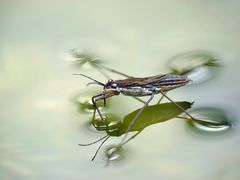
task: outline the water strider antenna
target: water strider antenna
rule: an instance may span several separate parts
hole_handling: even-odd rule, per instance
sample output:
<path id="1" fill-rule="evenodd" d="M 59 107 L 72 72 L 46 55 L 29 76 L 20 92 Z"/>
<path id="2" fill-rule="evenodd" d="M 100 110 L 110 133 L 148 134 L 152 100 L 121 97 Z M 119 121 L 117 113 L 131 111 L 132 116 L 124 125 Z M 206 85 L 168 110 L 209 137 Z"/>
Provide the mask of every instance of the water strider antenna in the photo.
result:
<path id="1" fill-rule="evenodd" d="M 83 74 L 74 73 L 73 75 L 80 75 L 83 76 L 91 80 L 94 81 L 94 82 L 91 83 L 88 83 L 88 86 L 89 84 L 98 84 L 98 85 L 101 85 L 105 87 L 105 84 L 101 83 L 100 81 L 98 81 L 88 76 Z M 95 83 L 94 83 L 95 82 Z"/>

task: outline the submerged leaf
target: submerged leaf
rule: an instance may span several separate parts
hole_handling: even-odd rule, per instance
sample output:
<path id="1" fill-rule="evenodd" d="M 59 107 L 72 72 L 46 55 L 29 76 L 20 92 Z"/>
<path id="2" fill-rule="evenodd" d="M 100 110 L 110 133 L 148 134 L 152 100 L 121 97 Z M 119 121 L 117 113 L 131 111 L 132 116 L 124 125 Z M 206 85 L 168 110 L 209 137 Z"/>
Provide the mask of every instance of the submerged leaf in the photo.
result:
<path id="1" fill-rule="evenodd" d="M 164 103 L 162 104 L 158 104 L 146 107 L 144 110 L 137 119 L 136 121 L 131 128 L 130 132 L 135 131 L 141 131 L 145 128 L 151 125 L 163 122 L 171 119 L 176 117 L 177 116 L 182 113 L 182 109 L 181 111 L 177 106 L 172 103 Z M 124 117 L 123 122 L 119 122 L 114 128 L 112 131 L 107 131 L 108 134 L 112 136 L 119 136 L 125 133 L 128 127 L 131 122 L 135 117 L 140 110 L 141 109 L 139 109 L 132 112 L 126 116 Z M 185 110 L 191 108 L 192 103 L 183 101 L 184 102 L 175 102 Z"/>

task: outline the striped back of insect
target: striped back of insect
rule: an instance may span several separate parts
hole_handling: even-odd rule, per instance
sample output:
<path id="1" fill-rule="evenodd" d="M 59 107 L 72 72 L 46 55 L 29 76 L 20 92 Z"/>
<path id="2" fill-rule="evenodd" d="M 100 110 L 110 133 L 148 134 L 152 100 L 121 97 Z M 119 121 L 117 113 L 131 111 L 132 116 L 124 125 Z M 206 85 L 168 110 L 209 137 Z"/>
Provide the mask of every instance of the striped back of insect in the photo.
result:
<path id="1" fill-rule="evenodd" d="M 159 79 L 159 81 L 154 82 L 153 85 L 154 86 L 161 89 L 161 90 L 165 92 L 179 87 L 183 86 L 189 82 L 191 80 L 188 77 L 184 76 L 177 75 L 171 74 L 167 74 L 163 76 Z"/>
<path id="2" fill-rule="evenodd" d="M 124 80 L 118 80 L 113 82 L 118 86 L 116 86 L 116 90 L 121 93 L 128 96 L 147 96 L 153 94 L 157 94 L 161 92 L 161 91 L 165 92 L 176 88 L 185 85 L 189 80 L 187 77 L 183 76 L 176 75 L 170 74 L 166 74 L 164 75 L 160 75 L 142 78 L 136 78 L 132 77 Z"/>

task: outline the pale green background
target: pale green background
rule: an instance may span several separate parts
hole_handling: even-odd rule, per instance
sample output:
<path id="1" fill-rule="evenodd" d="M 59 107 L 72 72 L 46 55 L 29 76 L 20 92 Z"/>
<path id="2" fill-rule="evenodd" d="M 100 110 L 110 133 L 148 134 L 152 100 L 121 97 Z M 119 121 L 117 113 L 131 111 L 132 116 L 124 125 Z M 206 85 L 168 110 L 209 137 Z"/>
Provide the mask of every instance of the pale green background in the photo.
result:
<path id="1" fill-rule="evenodd" d="M 108 0 L 51 1 L 23 0 L 2 0 L 0 7 L 0 112 L 0 179 L 82 179 L 86 180 L 97 179 L 164 179 L 168 180 L 183 179 L 240 179 L 239 169 L 240 165 L 240 133 L 238 124 L 239 112 L 239 96 L 240 20 L 240 3 L 236 0 L 171 0 L 167 1 L 159 0 L 124 0 L 120 1 Z M 194 100 L 196 106 L 207 106 L 222 107 L 236 122 L 230 133 L 216 137 L 212 137 L 196 134 L 186 127 L 184 121 L 174 120 L 147 128 L 136 139 L 126 146 L 128 150 L 125 159 L 105 169 L 103 158 L 101 153 L 94 163 L 90 160 L 97 146 L 85 147 L 80 147 L 76 144 L 93 141 L 102 135 L 89 132 L 81 128 L 90 116 L 78 113 L 75 105 L 70 100 L 73 94 L 86 89 L 85 85 L 89 80 L 71 75 L 78 70 L 71 68 L 67 55 L 70 48 L 77 48 L 91 50 L 107 60 L 106 65 L 135 76 L 145 76 L 168 72 L 167 65 L 167 60 L 178 53 L 191 50 L 207 50 L 213 52 L 220 59 L 223 66 L 220 75 L 208 83 L 197 86 L 184 87 L 168 94 L 175 100 Z M 113 106 L 123 115 L 141 106 L 131 98 L 119 96 L 113 99 Z M 94 71 L 84 70 L 84 73 L 104 81 L 104 78 Z M 108 144 L 118 143 L 120 139 L 111 139 Z"/>

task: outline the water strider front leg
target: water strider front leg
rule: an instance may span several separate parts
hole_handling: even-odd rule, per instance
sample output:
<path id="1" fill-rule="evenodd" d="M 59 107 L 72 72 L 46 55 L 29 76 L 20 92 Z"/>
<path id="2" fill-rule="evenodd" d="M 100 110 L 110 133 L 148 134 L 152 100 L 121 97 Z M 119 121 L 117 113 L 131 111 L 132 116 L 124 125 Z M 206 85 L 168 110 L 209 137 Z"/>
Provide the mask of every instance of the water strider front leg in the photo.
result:
<path id="1" fill-rule="evenodd" d="M 97 101 L 102 100 L 106 100 L 106 99 L 116 95 L 119 95 L 119 92 L 115 90 L 109 89 L 111 90 L 108 90 L 100 94 L 96 95 L 92 97 L 92 102 L 100 117 L 102 121 L 104 121 L 103 117 L 100 111 L 98 106 L 97 105 Z"/>

